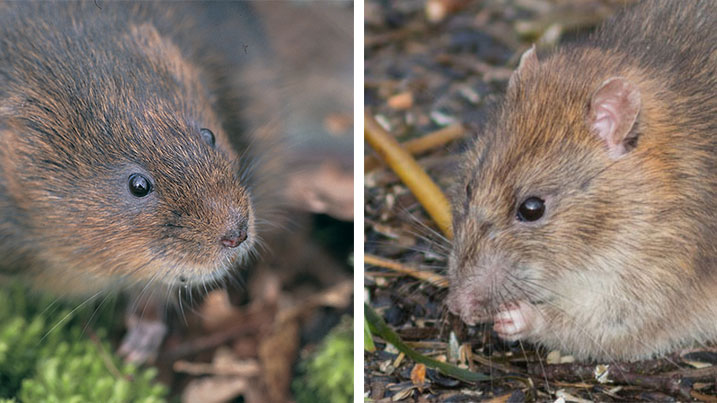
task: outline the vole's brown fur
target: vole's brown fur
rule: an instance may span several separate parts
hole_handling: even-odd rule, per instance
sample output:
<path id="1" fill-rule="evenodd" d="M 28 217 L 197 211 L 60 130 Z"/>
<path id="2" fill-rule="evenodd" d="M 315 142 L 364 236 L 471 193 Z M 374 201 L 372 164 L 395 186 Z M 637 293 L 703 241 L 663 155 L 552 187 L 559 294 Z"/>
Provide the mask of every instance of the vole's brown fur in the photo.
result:
<path id="1" fill-rule="evenodd" d="M 256 185 L 240 175 L 240 162 L 226 134 L 245 137 L 243 143 L 256 143 L 255 132 L 236 133 L 236 110 L 226 110 L 228 100 L 216 88 L 228 80 L 205 66 L 217 63 L 203 52 L 192 52 L 174 36 L 190 37 L 203 27 L 191 25 L 190 19 L 144 5 L 86 3 L 0 3 L 0 242 L 1 270 L 18 272 L 41 287 L 65 294 L 89 294 L 118 285 L 191 284 L 214 280 L 253 252 L 256 236 L 254 192 Z M 135 172 L 150 177 L 154 191 L 141 199 L 129 193 L 128 177 Z M 245 230 L 248 238 L 237 247 L 226 247 L 221 240 Z M 213 146 L 200 133 L 201 127 L 213 131 L 217 143 Z"/>
<path id="2" fill-rule="evenodd" d="M 524 339 L 572 354 L 581 359 L 637 359 L 662 354 L 678 347 L 717 340 L 717 96 L 717 9 L 712 2 L 648 1 L 606 23 L 586 42 L 561 49 L 547 57 L 539 56 L 529 68 L 520 68 L 511 81 L 504 103 L 464 161 L 465 181 L 455 199 L 455 237 L 450 266 L 452 285 L 448 305 L 468 322 L 483 320 L 486 313 L 512 326 L 511 315 L 523 330 L 507 338 Z M 641 107 L 619 158 L 611 156 L 605 142 L 586 124 L 595 92 L 612 76 L 633 84 L 641 98 Z M 545 199 L 545 215 L 535 223 L 516 220 L 518 206 L 530 195 Z"/>

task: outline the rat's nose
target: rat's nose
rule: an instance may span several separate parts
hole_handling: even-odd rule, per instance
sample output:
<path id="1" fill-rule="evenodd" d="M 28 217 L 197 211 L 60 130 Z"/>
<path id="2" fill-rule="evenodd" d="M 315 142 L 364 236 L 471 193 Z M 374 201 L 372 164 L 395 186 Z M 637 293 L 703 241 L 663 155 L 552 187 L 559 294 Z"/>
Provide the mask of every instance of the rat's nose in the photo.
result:
<path id="1" fill-rule="evenodd" d="M 239 228 L 229 231 L 226 235 L 221 238 L 222 245 L 228 248 L 236 248 L 247 239 L 247 226 L 242 224 Z"/>

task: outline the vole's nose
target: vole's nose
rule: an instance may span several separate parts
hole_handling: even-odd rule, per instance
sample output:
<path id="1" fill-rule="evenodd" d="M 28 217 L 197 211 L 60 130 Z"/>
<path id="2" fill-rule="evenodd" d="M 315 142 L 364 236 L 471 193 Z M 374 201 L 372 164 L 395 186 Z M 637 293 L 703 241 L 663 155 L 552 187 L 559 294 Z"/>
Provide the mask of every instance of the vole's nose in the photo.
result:
<path id="1" fill-rule="evenodd" d="M 230 231 L 225 235 L 221 238 L 221 242 L 224 247 L 231 248 L 235 248 L 244 242 L 247 238 L 247 225 L 244 223 L 237 228 Z"/>

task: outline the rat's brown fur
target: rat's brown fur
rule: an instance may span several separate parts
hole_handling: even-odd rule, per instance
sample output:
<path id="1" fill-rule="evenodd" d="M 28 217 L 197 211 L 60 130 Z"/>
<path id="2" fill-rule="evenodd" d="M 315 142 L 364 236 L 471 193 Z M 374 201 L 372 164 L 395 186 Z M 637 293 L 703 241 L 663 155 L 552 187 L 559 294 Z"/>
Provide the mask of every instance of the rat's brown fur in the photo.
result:
<path id="1" fill-rule="evenodd" d="M 77 3 L 0 3 L 0 253 L 3 271 L 12 270 L 32 279 L 36 285 L 64 294 L 85 294 L 122 284 L 192 284 L 215 279 L 252 252 L 256 236 L 254 192 L 258 186 L 239 174 L 240 162 L 227 135 L 239 135 L 232 98 L 217 91 L 229 81 L 211 67 L 218 61 L 201 51 L 193 52 L 178 37 L 188 37 L 201 30 L 188 19 L 142 5 Z M 136 198 L 128 192 L 127 177 L 136 172 L 152 177 L 155 191 L 145 198 Z M 221 246 L 221 237 L 245 225 L 248 229 L 248 239 L 235 250 Z M 210 128 L 217 138 L 213 148 L 200 136 L 200 128 Z M 240 143 L 258 145 L 249 132 Z M 241 154 L 246 161 L 253 156 Z"/>
<path id="2" fill-rule="evenodd" d="M 518 72 L 510 86 L 503 106 L 464 160 L 465 182 L 456 197 L 454 226 L 455 237 L 450 266 L 452 285 L 448 306 L 470 323 L 481 320 L 507 302 L 526 301 L 536 308 L 540 323 L 524 338 L 587 359 L 637 359 L 662 354 L 678 347 L 717 340 L 717 108 L 717 10 L 711 2 L 648 1 L 606 23 L 587 42 L 560 49 L 533 68 Z M 586 120 L 593 92 L 610 77 L 623 77 L 639 88 L 642 105 L 626 155 L 612 159 L 603 141 L 589 130 Z M 518 222 L 515 209 L 529 196 L 545 198 L 546 214 L 537 222 Z"/>

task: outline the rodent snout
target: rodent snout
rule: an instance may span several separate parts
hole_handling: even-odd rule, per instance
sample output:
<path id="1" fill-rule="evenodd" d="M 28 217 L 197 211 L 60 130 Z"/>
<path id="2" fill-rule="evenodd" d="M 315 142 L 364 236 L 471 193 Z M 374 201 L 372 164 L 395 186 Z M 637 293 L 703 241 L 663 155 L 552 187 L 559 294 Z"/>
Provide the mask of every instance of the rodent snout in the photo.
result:
<path id="1" fill-rule="evenodd" d="M 221 238 L 221 243 L 224 247 L 231 248 L 235 248 L 242 244 L 246 240 L 248 236 L 248 227 L 246 223 L 242 223 L 239 227 L 230 231 Z"/>

